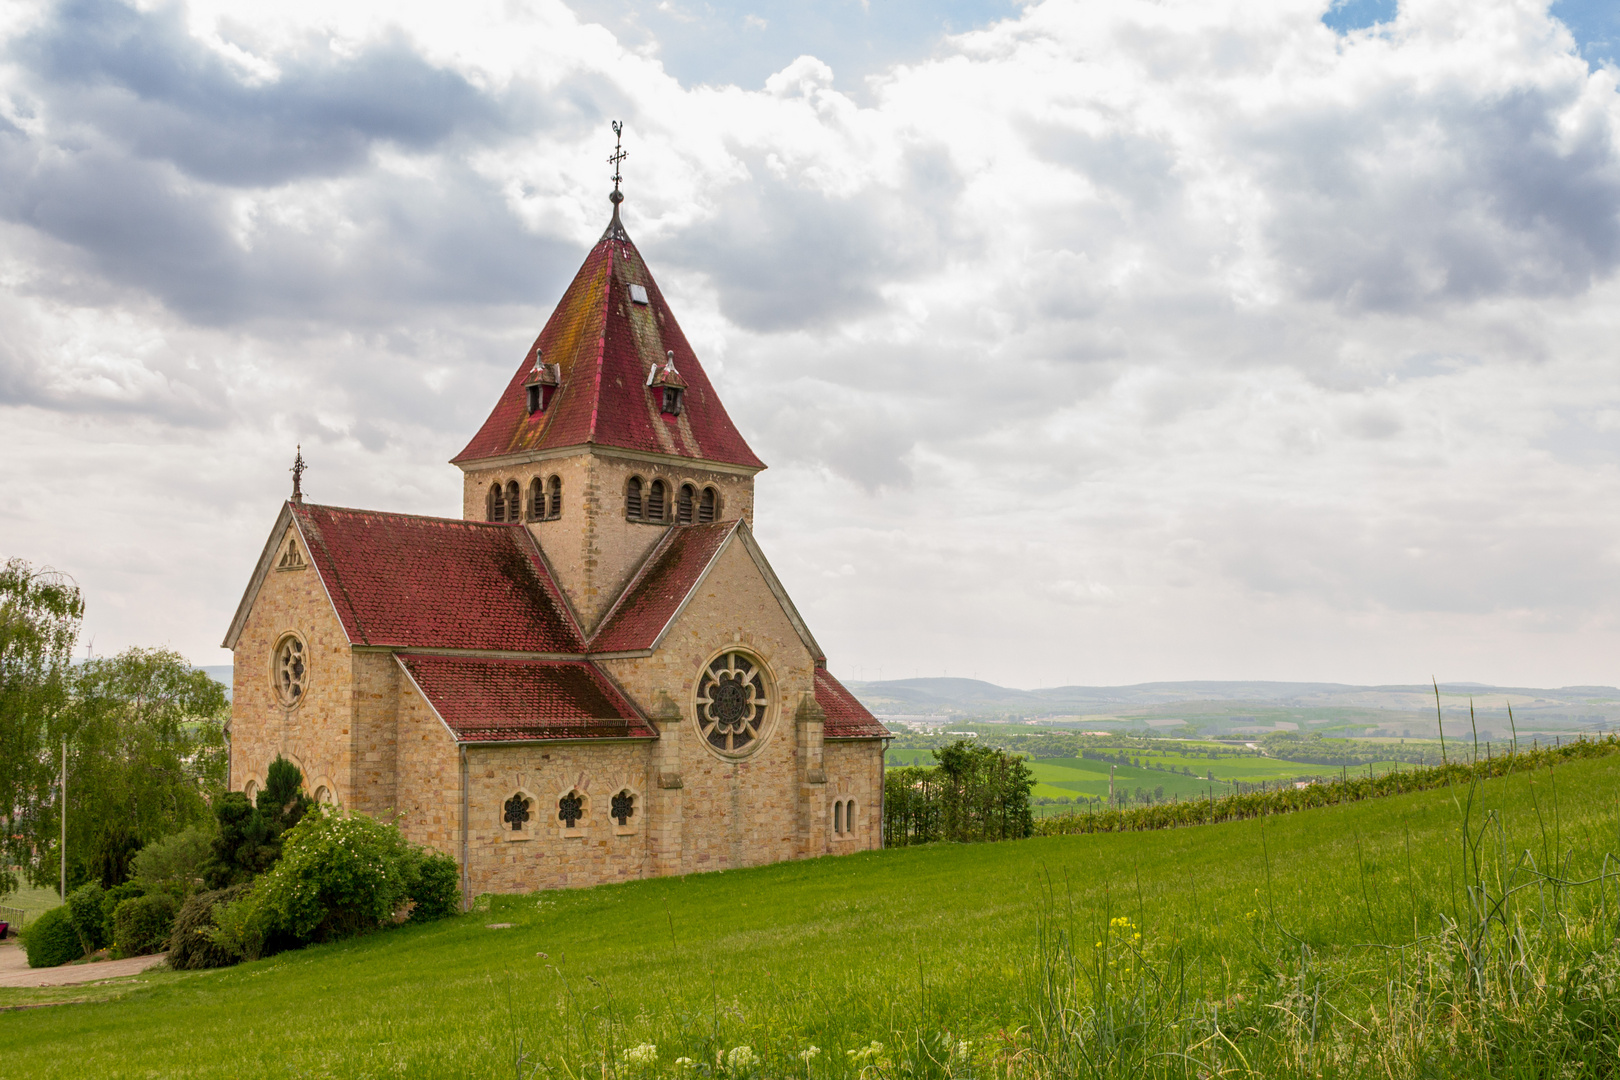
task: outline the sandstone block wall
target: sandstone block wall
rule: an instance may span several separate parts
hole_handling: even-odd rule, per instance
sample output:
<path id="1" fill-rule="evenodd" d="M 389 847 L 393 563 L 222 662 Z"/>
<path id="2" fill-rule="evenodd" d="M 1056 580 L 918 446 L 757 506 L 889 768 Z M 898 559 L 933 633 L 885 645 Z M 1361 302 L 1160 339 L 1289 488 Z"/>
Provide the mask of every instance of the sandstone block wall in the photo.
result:
<path id="1" fill-rule="evenodd" d="M 310 792 L 326 785 L 338 801 L 347 804 L 352 797 L 353 674 L 351 646 L 316 572 L 305 553 L 301 569 L 270 569 L 234 650 L 230 788 L 241 791 L 250 780 L 262 787 L 268 765 L 279 753 L 300 767 Z M 284 634 L 295 632 L 304 640 L 307 671 L 302 698 L 296 706 L 284 707 L 276 696 L 272 676 L 273 653 Z M 292 527 L 277 540 L 277 550 L 284 552 Z"/>
<path id="2" fill-rule="evenodd" d="M 715 486 L 720 496 L 718 520 L 745 519 L 753 523 L 753 477 L 703 468 L 691 463 L 584 453 L 567 457 L 544 458 L 519 465 L 468 469 L 464 475 L 464 519 L 487 520 L 487 497 L 492 484 L 516 480 L 526 496 L 531 480 L 537 477 L 545 484 L 554 474 L 563 480 L 563 506 L 559 519 L 533 522 L 529 525 L 587 631 L 591 631 L 665 532 L 666 523 L 626 520 L 625 495 L 631 476 L 639 476 L 648 488 L 654 479 L 662 479 L 667 486 L 666 522 L 674 522 L 674 498 L 682 484 L 691 483 L 699 492 L 706 486 Z"/>
<path id="3" fill-rule="evenodd" d="M 882 742 L 878 740 L 835 740 L 826 743 L 823 753 L 827 777 L 826 794 L 828 821 L 833 819 L 831 806 L 835 801 L 854 802 L 856 808 L 852 824 L 846 823 L 844 832 L 840 835 L 828 824 L 826 851 L 835 854 L 881 847 Z"/>
<path id="4" fill-rule="evenodd" d="M 678 741 L 681 830 L 680 872 L 756 865 L 819 852 L 802 850 L 799 793 L 802 770 L 820 767 L 820 734 L 801 756 L 794 718 L 802 696 L 813 691 L 813 659 L 742 544 L 734 542 L 729 546 L 653 656 L 601 662 L 638 704 L 650 712 L 665 696 L 678 707 L 682 720 L 664 730 Z M 701 736 L 695 720 L 695 697 L 702 668 L 717 654 L 736 647 L 762 660 L 771 680 L 773 699 L 757 752 L 736 762 L 717 753 Z"/>
<path id="5" fill-rule="evenodd" d="M 651 876 L 647 858 L 649 750 L 645 742 L 559 743 L 468 746 L 469 807 L 468 874 L 472 894 L 584 886 Z M 576 791 L 583 797 L 585 814 L 572 829 L 559 818 L 559 799 Z M 504 805 L 516 794 L 529 802 L 530 819 L 515 830 L 504 819 Z M 626 791 L 632 798 L 632 813 L 623 827 L 610 815 L 612 797 Z"/>

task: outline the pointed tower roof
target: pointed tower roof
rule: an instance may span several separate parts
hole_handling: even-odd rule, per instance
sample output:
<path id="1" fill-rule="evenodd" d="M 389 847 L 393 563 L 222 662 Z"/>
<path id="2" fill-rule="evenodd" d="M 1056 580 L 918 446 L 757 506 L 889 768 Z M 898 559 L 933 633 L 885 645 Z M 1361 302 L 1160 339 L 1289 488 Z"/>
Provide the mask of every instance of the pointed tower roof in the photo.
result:
<path id="1" fill-rule="evenodd" d="M 765 467 L 736 429 L 620 219 L 616 200 L 611 222 L 586 259 L 477 434 L 451 462 L 458 464 L 546 449 L 593 445 L 683 457 L 759 470 Z M 560 384 L 543 409 L 530 413 L 527 387 L 537 364 L 553 365 Z M 662 385 L 649 377 L 668 366 L 686 385 L 678 413 L 663 412 Z"/>

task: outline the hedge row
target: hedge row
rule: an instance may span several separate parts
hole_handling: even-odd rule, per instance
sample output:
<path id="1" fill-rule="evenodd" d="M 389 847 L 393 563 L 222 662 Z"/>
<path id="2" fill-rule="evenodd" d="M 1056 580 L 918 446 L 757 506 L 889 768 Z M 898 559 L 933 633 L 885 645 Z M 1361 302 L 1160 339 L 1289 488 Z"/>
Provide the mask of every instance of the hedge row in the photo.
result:
<path id="1" fill-rule="evenodd" d="M 1603 757 L 1620 752 L 1620 738 L 1612 735 L 1597 739 L 1582 737 L 1570 743 L 1508 753 L 1474 761 L 1390 772 L 1380 776 L 1311 783 L 1302 787 L 1229 795 L 1218 798 L 1134 808 L 1068 813 L 1037 819 L 1034 830 L 1036 835 L 1061 835 L 1152 830 L 1248 819 L 1442 787 L 1555 765 L 1568 761 Z"/>

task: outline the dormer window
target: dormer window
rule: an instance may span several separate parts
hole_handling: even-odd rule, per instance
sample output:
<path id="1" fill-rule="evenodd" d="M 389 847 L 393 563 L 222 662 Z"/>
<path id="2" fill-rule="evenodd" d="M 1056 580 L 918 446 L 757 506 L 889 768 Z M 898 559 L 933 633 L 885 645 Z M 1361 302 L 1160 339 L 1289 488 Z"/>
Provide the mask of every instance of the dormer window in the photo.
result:
<path id="1" fill-rule="evenodd" d="M 687 385 L 675 367 L 673 350 L 671 350 L 666 352 L 666 362 L 662 365 L 653 365 L 648 375 L 647 386 L 653 389 L 658 396 L 660 411 L 666 416 L 677 416 L 681 414 L 683 392 Z"/>
<path id="2" fill-rule="evenodd" d="M 537 346 L 535 352 L 535 361 L 534 366 L 524 384 L 527 396 L 527 412 L 532 416 L 543 411 L 547 408 L 560 385 L 560 367 L 556 364 L 549 364 L 543 361 L 542 350 Z"/>
<path id="3" fill-rule="evenodd" d="M 650 301 L 648 293 L 644 285 L 633 283 L 629 285 L 629 292 L 632 303 L 640 305 L 648 305 Z"/>

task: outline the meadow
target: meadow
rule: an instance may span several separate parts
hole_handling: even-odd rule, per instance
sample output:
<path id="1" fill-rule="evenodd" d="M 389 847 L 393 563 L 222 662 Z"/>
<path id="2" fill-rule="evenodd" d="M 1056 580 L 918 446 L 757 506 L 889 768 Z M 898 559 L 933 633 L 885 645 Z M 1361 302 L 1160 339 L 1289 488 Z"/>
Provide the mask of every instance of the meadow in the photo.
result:
<path id="1" fill-rule="evenodd" d="M 487 898 L 467 916 L 203 973 L 160 973 L 112 987 L 0 992 L 0 1006 L 79 998 L 80 1004 L 0 1013 L 0 1070 L 7 1076 L 304 1076 L 641 1077 L 1290 1076 L 1613 1076 L 1620 1063 L 1620 963 L 1615 955 L 1620 756 L 1613 755 L 1478 783 L 1252 820 L 1149 832 L 1046 837 L 998 844 L 934 845 L 534 896 Z"/>

